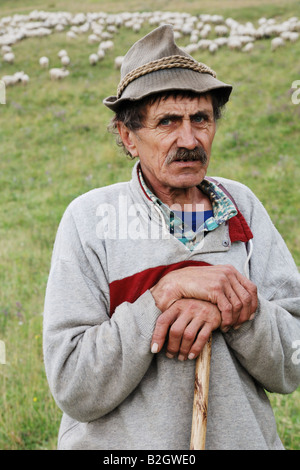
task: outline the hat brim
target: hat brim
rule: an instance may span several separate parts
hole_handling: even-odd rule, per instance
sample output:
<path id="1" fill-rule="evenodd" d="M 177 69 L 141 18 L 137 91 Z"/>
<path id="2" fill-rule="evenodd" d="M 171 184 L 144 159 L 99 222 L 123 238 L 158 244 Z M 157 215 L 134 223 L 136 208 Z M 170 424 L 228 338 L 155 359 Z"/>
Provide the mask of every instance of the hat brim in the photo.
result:
<path id="1" fill-rule="evenodd" d="M 110 96 L 103 100 L 103 104 L 116 113 L 121 105 L 124 101 L 136 101 L 146 97 L 154 93 L 173 90 L 191 91 L 197 93 L 206 93 L 215 90 L 219 90 L 218 94 L 222 97 L 222 104 L 225 104 L 228 100 L 232 90 L 232 86 L 218 80 L 208 73 L 200 73 L 190 69 L 176 68 L 168 69 L 155 71 L 139 77 L 127 85 L 119 99 L 115 96 Z"/>

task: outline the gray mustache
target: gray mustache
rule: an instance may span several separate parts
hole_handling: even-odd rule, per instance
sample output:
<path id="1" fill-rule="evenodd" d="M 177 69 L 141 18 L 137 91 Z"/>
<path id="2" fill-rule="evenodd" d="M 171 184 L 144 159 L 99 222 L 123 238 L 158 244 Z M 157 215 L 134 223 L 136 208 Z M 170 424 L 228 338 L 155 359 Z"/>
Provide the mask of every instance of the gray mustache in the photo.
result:
<path id="1" fill-rule="evenodd" d="M 175 161 L 199 161 L 203 164 L 206 164 L 208 159 L 207 155 L 205 151 L 202 147 L 196 147 L 193 149 L 179 148 L 169 153 L 164 163 L 168 165 Z"/>

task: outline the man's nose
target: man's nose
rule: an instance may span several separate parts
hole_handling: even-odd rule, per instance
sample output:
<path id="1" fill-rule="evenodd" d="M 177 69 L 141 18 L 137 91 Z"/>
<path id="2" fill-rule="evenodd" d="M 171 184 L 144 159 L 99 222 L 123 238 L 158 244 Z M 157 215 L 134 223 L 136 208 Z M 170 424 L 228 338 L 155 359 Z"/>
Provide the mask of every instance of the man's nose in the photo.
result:
<path id="1" fill-rule="evenodd" d="M 198 147 L 199 143 L 196 138 L 195 136 L 195 132 L 191 123 L 190 120 L 183 120 L 178 131 L 177 146 L 179 147 L 183 147 L 189 149 L 194 149 L 197 145 Z"/>

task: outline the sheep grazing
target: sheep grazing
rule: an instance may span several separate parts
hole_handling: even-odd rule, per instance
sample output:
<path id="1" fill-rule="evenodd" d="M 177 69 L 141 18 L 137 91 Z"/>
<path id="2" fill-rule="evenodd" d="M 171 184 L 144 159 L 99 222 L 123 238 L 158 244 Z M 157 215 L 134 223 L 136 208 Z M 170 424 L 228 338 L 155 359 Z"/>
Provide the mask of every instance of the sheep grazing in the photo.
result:
<path id="1" fill-rule="evenodd" d="M 17 72 L 13 75 L 9 75 L 3 76 L 1 80 L 4 82 L 5 86 L 11 86 L 21 83 L 25 85 L 27 84 L 29 80 L 29 76 L 22 71 L 18 72 Z"/>
<path id="2" fill-rule="evenodd" d="M 55 29 L 56 32 L 61 32 L 65 29 L 64 25 L 60 24 L 57 24 L 54 29 Z"/>
<path id="3" fill-rule="evenodd" d="M 217 47 L 221 47 L 227 45 L 228 41 L 228 38 L 226 37 L 219 37 L 214 40 L 214 42 L 219 46 Z"/>
<path id="4" fill-rule="evenodd" d="M 1 80 L 5 85 L 6 87 L 11 86 L 16 84 L 18 80 L 16 78 L 14 75 L 6 75 L 2 77 Z"/>
<path id="5" fill-rule="evenodd" d="M 66 50 L 63 49 L 59 51 L 58 54 L 57 54 L 60 59 L 64 56 L 66 55 L 66 56 L 68 55 Z"/>
<path id="6" fill-rule="evenodd" d="M 209 46 L 208 49 L 211 54 L 215 54 L 216 53 L 218 49 L 218 45 L 216 43 L 212 42 Z"/>
<path id="7" fill-rule="evenodd" d="M 13 52 L 6 52 L 3 56 L 3 60 L 8 63 L 13 64 L 15 59 L 15 56 Z"/>
<path id="8" fill-rule="evenodd" d="M 208 37 L 210 33 L 211 29 L 209 25 L 206 24 L 200 32 L 200 37 L 204 39 Z"/>
<path id="9" fill-rule="evenodd" d="M 233 36 L 228 39 L 227 45 L 230 50 L 241 50 L 242 46 L 242 43 L 239 37 L 238 37 Z"/>
<path id="10" fill-rule="evenodd" d="M 206 50 L 213 54 L 217 53 L 221 47 L 226 46 L 232 51 L 241 51 L 249 54 L 253 49 L 253 42 L 270 38 L 272 52 L 284 45 L 291 45 L 299 39 L 300 27 L 299 17 L 293 17 L 279 23 L 273 18 L 258 18 L 255 27 L 253 22 L 241 23 L 229 17 L 225 18 L 219 15 L 203 14 L 193 15 L 182 12 L 157 11 L 153 12 L 124 12 L 116 14 L 110 14 L 103 12 L 77 13 L 63 12 L 50 12 L 35 10 L 27 15 L 15 15 L 0 18 L 0 52 L 4 62 L 14 64 L 14 55 L 11 46 L 20 41 L 30 37 L 38 37 L 47 36 L 65 31 L 66 38 L 71 40 L 86 34 L 86 39 L 89 44 L 98 44 L 98 51 L 94 54 L 90 54 L 88 60 L 92 66 L 105 58 L 106 54 L 114 47 L 113 39 L 121 27 L 130 29 L 137 32 L 147 24 L 152 27 L 164 24 L 172 24 L 176 40 L 189 37 L 189 44 L 183 48 L 191 54 L 195 53 L 200 50 Z M 62 49 L 57 55 L 61 61 L 62 70 L 70 64 L 70 59 L 66 51 Z M 47 58 L 40 57 L 40 67 L 49 68 Z M 59 79 L 69 74 L 53 71 L 54 79 Z M 114 66 L 117 70 L 121 67 L 121 60 L 117 56 Z"/>
<path id="11" fill-rule="evenodd" d="M 212 40 L 205 39 L 201 39 L 198 43 L 198 48 L 202 50 L 209 49 L 210 45 L 212 44 Z M 216 43 L 217 45 L 217 42 Z"/>
<path id="12" fill-rule="evenodd" d="M 242 52 L 250 53 L 253 49 L 254 46 L 252 42 L 247 43 L 242 49 Z"/>
<path id="13" fill-rule="evenodd" d="M 12 48 L 11 47 L 7 45 L 3 45 L 1 48 L 1 51 L 3 55 L 6 53 L 12 52 Z"/>
<path id="14" fill-rule="evenodd" d="M 300 35 L 296 32 L 287 31 L 283 31 L 280 35 L 280 37 L 284 40 L 286 40 L 292 42 L 296 42 L 298 40 L 299 36 Z"/>
<path id="15" fill-rule="evenodd" d="M 215 26 L 215 32 L 217 36 L 221 37 L 226 36 L 229 32 L 229 30 L 227 26 L 223 25 L 219 25 Z"/>
<path id="16" fill-rule="evenodd" d="M 99 43 L 100 39 L 96 34 L 90 34 L 88 37 L 88 43 L 91 44 Z"/>
<path id="17" fill-rule="evenodd" d="M 39 63 L 42 68 L 48 68 L 49 66 L 49 59 L 46 57 L 44 56 L 39 59 Z"/>
<path id="18" fill-rule="evenodd" d="M 117 56 L 114 61 L 114 63 L 115 69 L 119 70 L 121 67 L 124 57 L 125 56 Z"/>
<path id="19" fill-rule="evenodd" d="M 107 50 L 108 50 L 112 49 L 114 45 L 113 41 L 109 40 L 105 41 L 102 41 L 99 45 L 100 48 L 106 51 Z"/>
<path id="20" fill-rule="evenodd" d="M 299 37 L 299 33 L 297 32 L 290 32 L 289 39 L 290 42 L 295 42 L 297 41 Z"/>
<path id="21" fill-rule="evenodd" d="M 51 80 L 60 80 L 68 76 L 70 72 L 69 71 L 64 69 L 65 68 L 51 68 L 49 72 Z"/>
<path id="22" fill-rule="evenodd" d="M 89 61 L 90 65 L 96 65 L 98 63 L 99 59 L 99 58 L 98 54 L 94 53 L 93 53 L 89 55 Z"/>
<path id="23" fill-rule="evenodd" d="M 97 52 L 98 60 L 103 60 L 105 56 L 105 51 L 99 47 Z"/>
<path id="24" fill-rule="evenodd" d="M 28 84 L 29 80 L 29 76 L 27 74 L 23 74 L 21 77 L 21 83 L 26 86 Z"/>
<path id="25" fill-rule="evenodd" d="M 70 59 L 67 55 L 63 55 L 61 58 L 61 62 L 63 66 L 68 66 L 70 63 Z"/>
<path id="26" fill-rule="evenodd" d="M 280 47 L 282 47 L 286 44 L 285 43 L 284 39 L 280 37 L 275 37 L 277 38 L 272 39 L 271 44 L 271 48 L 272 52 L 273 52 Z"/>
<path id="27" fill-rule="evenodd" d="M 69 39 L 77 39 L 77 37 L 78 37 L 76 33 L 72 31 L 68 31 L 66 34 L 66 37 Z"/>
<path id="28" fill-rule="evenodd" d="M 182 48 L 187 52 L 187 53 L 192 55 L 193 53 L 197 52 L 197 51 L 199 48 L 198 44 L 189 44 L 186 46 Z"/>

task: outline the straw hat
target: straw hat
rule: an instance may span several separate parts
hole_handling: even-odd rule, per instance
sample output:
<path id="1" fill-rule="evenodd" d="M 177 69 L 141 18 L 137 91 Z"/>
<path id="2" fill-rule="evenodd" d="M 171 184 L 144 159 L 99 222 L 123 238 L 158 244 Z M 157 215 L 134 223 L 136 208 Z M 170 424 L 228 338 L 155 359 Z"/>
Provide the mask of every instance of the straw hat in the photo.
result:
<path id="1" fill-rule="evenodd" d="M 173 90 L 187 90 L 199 93 L 204 93 L 217 89 L 223 105 L 227 102 L 233 87 L 216 79 L 216 73 L 206 65 L 198 62 L 191 56 L 177 46 L 174 37 L 172 25 L 162 25 L 154 30 L 138 41 L 130 48 L 124 58 L 121 69 L 121 80 L 119 84 L 116 96 L 110 96 L 103 100 L 104 104 L 113 111 L 117 111 L 121 103 L 127 100 L 134 101 L 139 100 L 148 95 L 159 92 Z"/>

